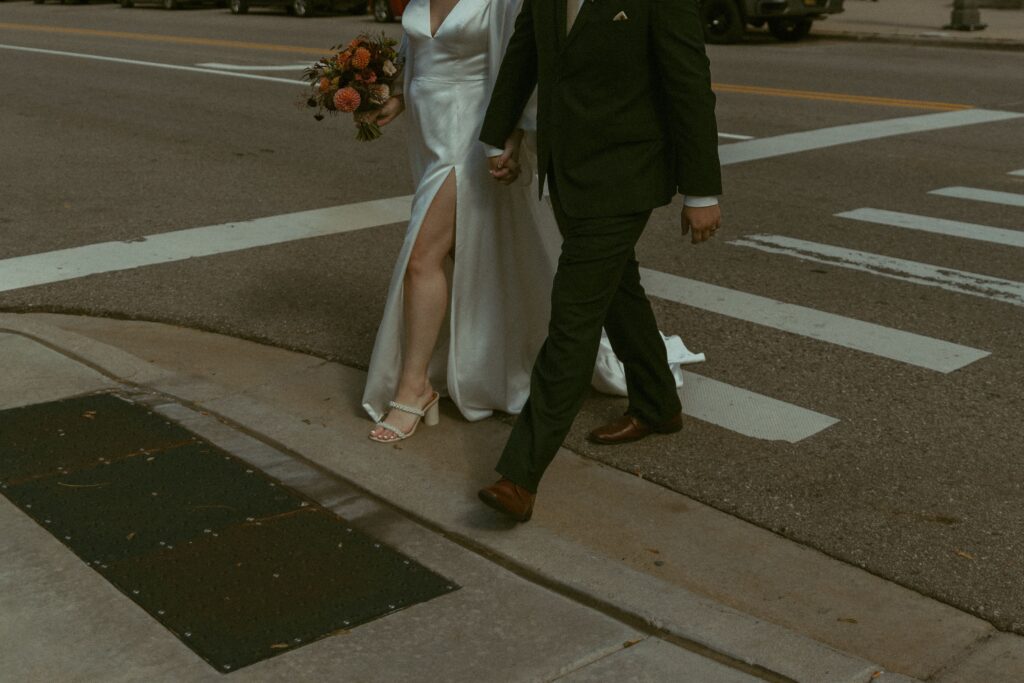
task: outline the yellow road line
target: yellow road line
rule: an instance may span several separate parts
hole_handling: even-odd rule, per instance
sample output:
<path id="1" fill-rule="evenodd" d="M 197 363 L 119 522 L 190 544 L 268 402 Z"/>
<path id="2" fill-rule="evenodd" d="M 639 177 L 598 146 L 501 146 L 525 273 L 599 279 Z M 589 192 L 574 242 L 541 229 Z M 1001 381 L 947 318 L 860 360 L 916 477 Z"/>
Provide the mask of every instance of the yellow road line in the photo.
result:
<path id="1" fill-rule="evenodd" d="M 0 22 L 0 29 L 4 29 L 48 33 L 114 38 L 142 41 L 190 45 L 198 45 L 262 51 L 285 52 L 322 56 L 329 51 L 323 48 L 317 48 L 217 39 L 114 31 L 65 27 L 56 27 L 41 25 L 10 23 Z"/>
<path id="2" fill-rule="evenodd" d="M 187 45 L 198 45 L 262 51 L 294 53 L 298 54 L 322 56 L 327 50 L 320 48 L 206 38 L 115 31 L 42 25 L 0 22 L 0 29 L 27 31 L 43 33 L 90 36 Z M 972 109 L 971 105 L 865 96 L 823 92 L 716 83 L 712 87 L 719 92 L 781 97 L 878 106 L 912 108 L 945 111 Z"/>
<path id="3" fill-rule="evenodd" d="M 957 111 L 975 108 L 971 105 L 939 102 L 912 100 L 811 91 L 796 90 L 729 84 L 713 83 L 712 87 L 717 92 L 722 92 L 829 101 L 845 103 L 893 107 L 902 107 L 946 111 Z"/>

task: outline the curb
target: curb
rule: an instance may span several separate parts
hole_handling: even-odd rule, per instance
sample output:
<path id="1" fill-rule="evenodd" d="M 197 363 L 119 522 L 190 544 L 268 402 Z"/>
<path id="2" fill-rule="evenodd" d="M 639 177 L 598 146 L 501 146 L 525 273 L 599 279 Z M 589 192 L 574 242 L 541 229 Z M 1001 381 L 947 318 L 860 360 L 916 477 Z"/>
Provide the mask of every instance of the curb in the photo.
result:
<path id="1" fill-rule="evenodd" d="M 448 519 L 418 505 L 416 500 L 396 502 L 388 487 L 380 482 L 364 482 L 354 472 L 325 464 L 316 439 L 287 427 L 273 433 L 244 426 L 254 417 L 266 417 L 265 425 L 281 414 L 279 410 L 256 399 L 238 396 L 243 408 L 218 400 L 233 392 L 207 379 L 162 368 L 107 343 L 39 321 L 0 313 L 0 331 L 23 336 L 80 363 L 121 384 L 172 398 L 184 405 L 200 408 L 237 430 L 318 467 L 329 469 L 336 478 L 391 507 L 421 526 L 526 579 L 578 603 L 710 659 L 773 683 L 867 683 L 911 683 L 917 679 L 885 671 L 883 667 L 780 625 L 769 622 L 618 563 L 539 527 L 526 537 L 521 533 L 483 537 L 459 525 L 461 510 Z M 556 549 L 552 562 L 531 562 L 541 555 L 529 550 Z"/>
<path id="2" fill-rule="evenodd" d="M 812 33 L 812 38 L 836 40 L 850 42 L 896 44 L 916 46 L 954 48 L 1019 52 L 1024 52 L 1024 40 L 992 39 L 976 39 L 972 40 L 947 38 L 942 36 L 906 35 L 878 33 L 854 32 L 819 30 Z"/>

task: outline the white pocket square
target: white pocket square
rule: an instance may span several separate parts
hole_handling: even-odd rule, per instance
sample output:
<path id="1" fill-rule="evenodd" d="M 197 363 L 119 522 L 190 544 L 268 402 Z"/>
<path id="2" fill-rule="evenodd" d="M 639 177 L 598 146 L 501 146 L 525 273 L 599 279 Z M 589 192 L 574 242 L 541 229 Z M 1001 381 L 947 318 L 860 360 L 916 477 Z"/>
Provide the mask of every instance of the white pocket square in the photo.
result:
<path id="1" fill-rule="evenodd" d="M 621 11 L 613 17 L 613 22 L 623 21 L 627 21 L 629 16 L 623 11 Z"/>

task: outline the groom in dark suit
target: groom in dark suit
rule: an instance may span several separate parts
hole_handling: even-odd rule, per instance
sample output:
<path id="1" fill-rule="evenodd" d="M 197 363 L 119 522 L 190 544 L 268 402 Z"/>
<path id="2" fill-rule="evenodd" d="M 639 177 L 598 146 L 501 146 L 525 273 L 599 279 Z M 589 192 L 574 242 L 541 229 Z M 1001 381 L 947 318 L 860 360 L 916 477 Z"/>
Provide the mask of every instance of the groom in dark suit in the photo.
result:
<path id="1" fill-rule="evenodd" d="M 494 149 L 490 172 L 498 181 L 509 182 L 518 175 L 519 120 L 535 88 L 538 96 L 537 135 L 540 188 L 547 181 L 563 244 L 553 286 L 550 331 L 533 368 L 530 397 L 516 423 L 496 469 L 503 478 L 479 492 L 484 503 L 521 522 L 530 518 L 539 481 L 564 439 L 585 398 L 596 361 L 602 326 L 626 371 L 630 407 L 622 418 L 590 433 L 590 440 L 606 444 L 630 442 L 654 433 L 669 433 L 681 430 L 681 407 L 658 327 L 642 286 L 634 248 L 654 208 L 670 203 L 675 194 L 685 195 L 681 225 L 696 244 L 711 237 L 721 222 L 716 196 L 721 193 L 714 98 L 698 12 L 699 0 L 524 0 L 493 93 L 479 138 Z"/>

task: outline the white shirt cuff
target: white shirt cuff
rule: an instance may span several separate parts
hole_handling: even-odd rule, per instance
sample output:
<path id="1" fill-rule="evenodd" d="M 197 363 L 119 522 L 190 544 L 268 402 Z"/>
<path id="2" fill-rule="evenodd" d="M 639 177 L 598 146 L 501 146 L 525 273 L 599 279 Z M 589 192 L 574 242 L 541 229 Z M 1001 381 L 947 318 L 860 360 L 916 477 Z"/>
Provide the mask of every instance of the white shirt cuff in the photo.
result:
<path id="1" fill-rule="evenodd" d="M 497 148 L 484 144 L 486 157 L 490 158 L 502 155 L 505 150 Z"/>
<path id="2" fill-rule="evenodd" d="M 684 196 L 684 205 L 688 207 L 699 208 L 714 206 L 718 205 L 718 198 L 715 196 Z"/>

